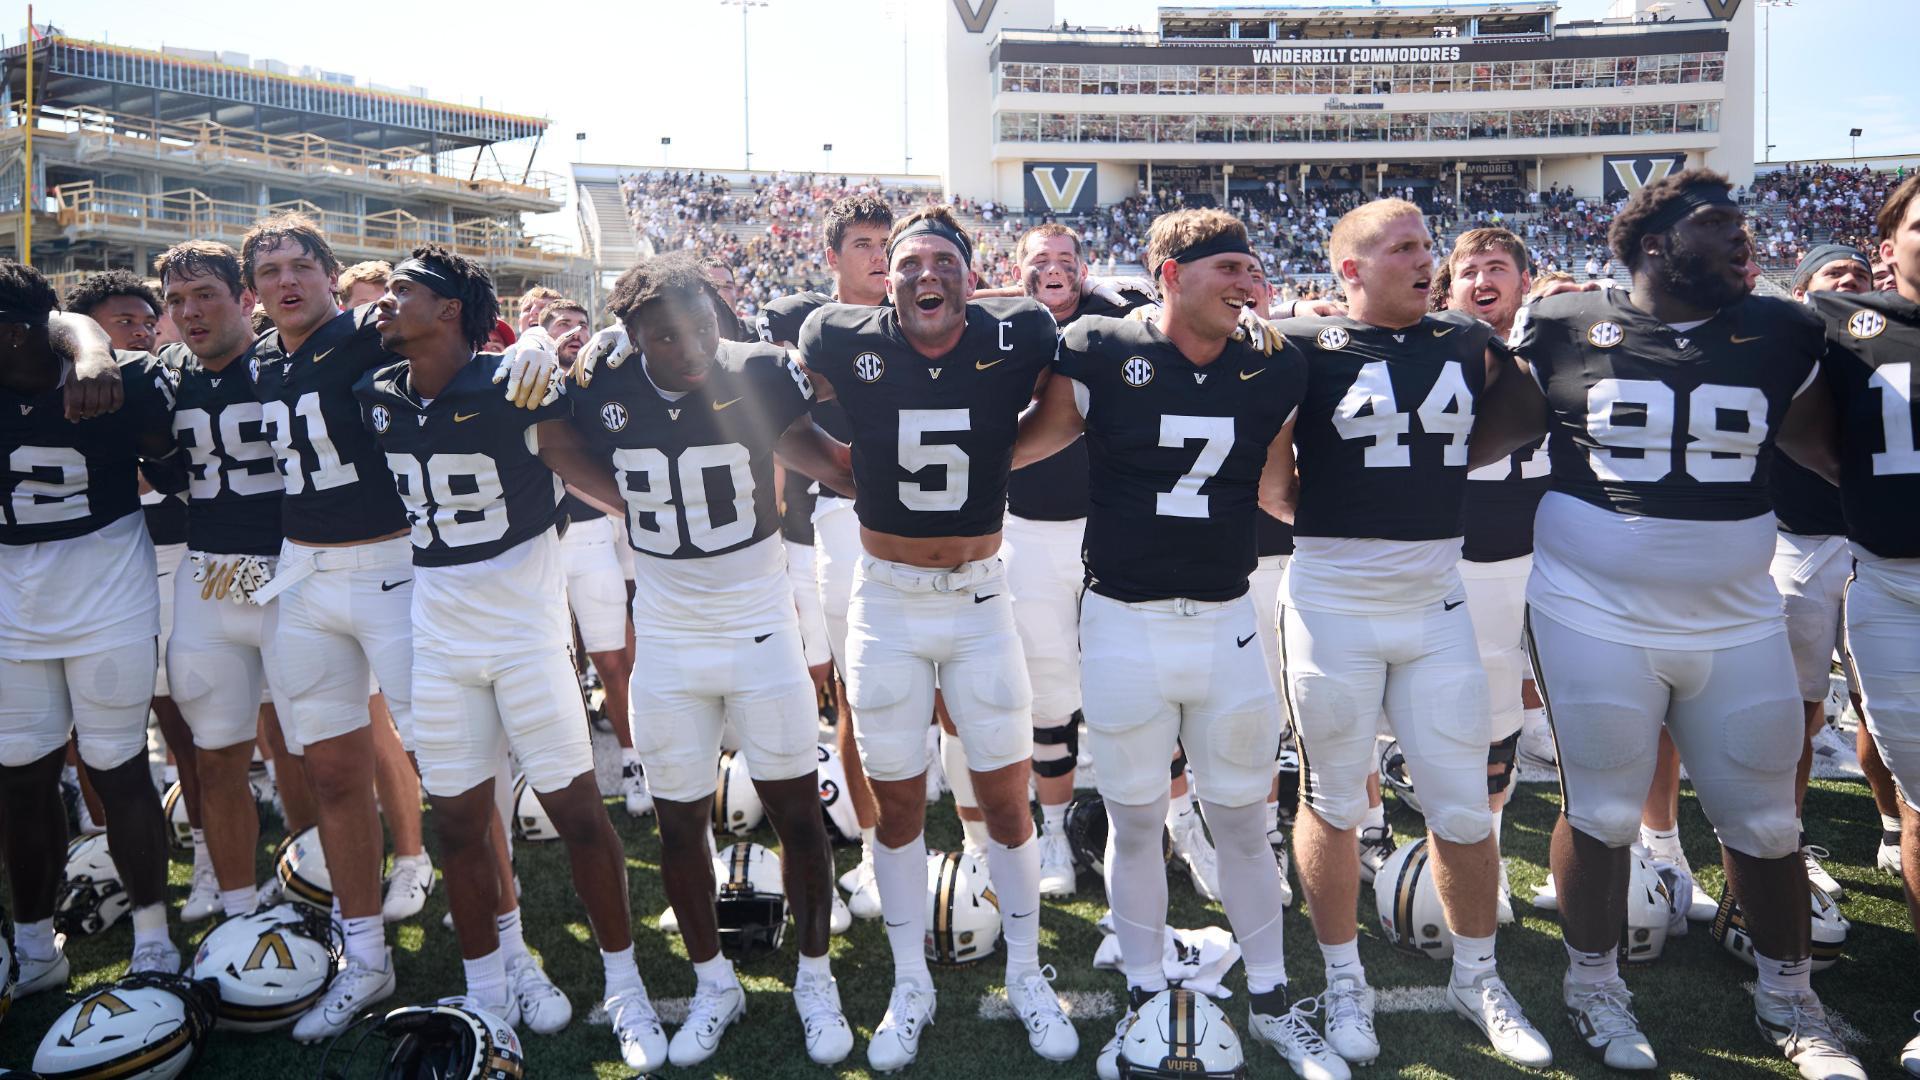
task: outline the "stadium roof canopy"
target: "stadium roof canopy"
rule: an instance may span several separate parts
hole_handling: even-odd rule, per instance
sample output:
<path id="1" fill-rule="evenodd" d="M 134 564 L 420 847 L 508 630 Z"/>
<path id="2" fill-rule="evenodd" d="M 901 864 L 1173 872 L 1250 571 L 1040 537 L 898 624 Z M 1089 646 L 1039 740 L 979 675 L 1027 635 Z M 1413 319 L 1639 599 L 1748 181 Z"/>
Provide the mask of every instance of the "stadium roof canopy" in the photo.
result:
<path id="1" fill-rule="evenodd" d="M 268 70 L 54 35 L 35 41 L 35 104 L 59 108 L 92 109 L 174 123 L 204 121 L 276 135 L 307 134 L 373 149 L 416 148 L 433 153 L 542 135 L 549 124 L 545 119 L 435 101 L 426 98 Z M 0 83 L 13 102 L 25 101 L 25 44 L 0 51 Z"/>
<path id="2" fill-rule="evenodd" d="M 1470 3 L 1307 5 L 1162 6 L 1158 11 L 1162 36 L 1210 38 L 1223 36 L 1228 24 L 1239 23 L 1244 37 L 1249 24 L 1273 23 L 1282 37 L 1314 38 L 1351 36 L 1361 38 L 1435 36 L 1435 30 L 1462 28 L 1473 21 L 1482 33 L 1539 32 L 1559 8 L 1554 0 L 1502 3 Z"/>

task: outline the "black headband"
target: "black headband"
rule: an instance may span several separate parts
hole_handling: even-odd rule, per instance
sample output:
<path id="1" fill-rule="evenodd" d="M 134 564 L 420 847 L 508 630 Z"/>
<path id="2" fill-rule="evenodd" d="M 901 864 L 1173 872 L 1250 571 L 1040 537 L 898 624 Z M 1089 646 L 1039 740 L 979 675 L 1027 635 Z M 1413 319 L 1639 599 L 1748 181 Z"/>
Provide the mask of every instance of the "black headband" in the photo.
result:
<path id="1" fill-rule="evenodd" d="M 1186 264 L 1208 257 L 1221 254 L 1238 254 L 1250 256 L 1254 254 L 1244 235 L 1236 230 L 1227 230 L 1172 253 L 1167 257 L 1178 263 Z M 1159 277 L 1160 267 L 1154 267 L 1155 278 Z"/>
<path id="2" fill-rule="evenodd" d="M 899 231 L 890 241 L 888 247 L 888 256 L 891 263 L 893 251 L 905 240 L 916 235 L 932 235 L 949 241 L 958 249 L 964 261 L 970 266 L 972 257 L 972 245 L 963 232 L 956 229 L 939 218 L 925 217 L 916 220 Z"/>
<path id="3" fill-rule="evenodd" d="M 411 257 L 398 264 L 390 273 L 390 278 L 410 280 L 425 285 L 437 294 L 449 299 L 458 299 L 458 288 L 449 276 L 431 264 L 419 258 Z"/>
<path id="4" fill-rule="evenodd" d="M 1664 232 L 1702 207 L 1738 207 L 1725 188 L 1714 184 L 1694 184 L 1682 189 L 1679 195 L 1648 220 L 1645 229 L 1648 234 Z"/>
<path id="5" fill-rule="evenodd" d="M 30 326 L 38 326 L 45 325 L 49 319 L 50 312 L 44 311 L 34 311 L 0 308 L 0 323 L 22 324 Z"/>

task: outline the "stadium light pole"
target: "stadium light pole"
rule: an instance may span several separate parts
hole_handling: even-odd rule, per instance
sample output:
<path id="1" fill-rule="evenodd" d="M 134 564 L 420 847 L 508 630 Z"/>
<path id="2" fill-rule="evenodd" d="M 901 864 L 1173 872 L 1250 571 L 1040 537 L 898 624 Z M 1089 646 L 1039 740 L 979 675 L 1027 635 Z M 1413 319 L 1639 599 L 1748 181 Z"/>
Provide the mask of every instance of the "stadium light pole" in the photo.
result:
<path id="1" fill-rule="evenodd" d="M 1857 168 L 1858 162 L 1857 140 L 1863 133 L 1863 129 L 1858 127 L 1854 127 L 1850 129 L 1849 135 L 1852 141 L 1852 151 L 1853 163 Z"/>
<path id="2" fill-rule="evenodd" d="M 1764 49 L 1765 53 L 1764 100 L 1765 133 L 1764 138 L 1766 149 L 1763 161 L 1770 162 L 1772 146 L 1770 132 L 1771 108 L 1771 55 L 1770 34 L 1771 12 L 1776 7 L 1793 7 L 1796 0 L 1758 0 L 1764 14 Z"/>
<path id="3" fill-rule="evenodd" d="M 743 89 L 743 168 L 751 173 L 750 124 L 750 102 L 748 54 L 748 16 L 750 9 L 769 7 L 767 0 L 719 0 L 722 7 L 738 7 L 742 13 L 742 67 Z"/>

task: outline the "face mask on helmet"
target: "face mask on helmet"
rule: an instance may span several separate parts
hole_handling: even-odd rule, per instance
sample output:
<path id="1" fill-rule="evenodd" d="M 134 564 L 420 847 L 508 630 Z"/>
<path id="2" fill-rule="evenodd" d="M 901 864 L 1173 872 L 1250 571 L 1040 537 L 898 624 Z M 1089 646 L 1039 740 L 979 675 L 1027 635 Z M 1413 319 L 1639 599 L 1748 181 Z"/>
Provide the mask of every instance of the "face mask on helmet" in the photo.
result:
<path id="1" fill-rule="evenodd" d="M 762 845 L 742 842 L 726 847 L 716 858 L 716 917 L 722 953 L 738 961 L 751 961 L 778 951 L 783 941 L 788 913 L 780 858 Z"/>
<path id="2" fill-rule="evenodd" d="M 215 992 L 211 985 L 179 976 L 153 973 L 130 976 L 81 998 L 58 1017 L 41 1042 L 33 1061 L 34 1071 L 46 1078 L 114 1077 L 129 1080 L 170 1080 L 185 1073 L 195 1062 L 212 1027 Z"/>
<path id="3" fill-rule="evenodd" d="M 20 972 L 13 921 L 4 907 L 0 907 L 0 1021 L 4 1020 L 10 1008 Z"/>
<path id="4" fill-rule="evenodd" d="M 1172 1080 L 1176 1078 L 1201 1078 L 1205 1080 L 1240 1080 L 1248 1075 L 1238 1035 L 1222 1010 L 1206 996 L 1180 987 L 1159 992 L 1141 1006 L 1122 1038 L 1116 1063 L 1121 1077 L 1143 1080 Z"/>
<path id="5" fill-rule="evenodd" d="M 1382 783 L 1393 791 L 1397 798 L 1410 809 L 1417 813 L 1423 813 L 1406 766 L 1405 756 L 1396 739 L 1388 739 L 1380 744 L 1378 770 Z"/>
<path id="6" fill-rule="evenodd" d="M 1075 796 L 1068 805 L 1063 826 L 1077 873 L 1104 874 L 1105 854 L 1110 825 L 1101 796 L 1095 792 Z M 1173 855 L 1172 833 L 1163 827 L 1163 859 L 1170 862 Z"/>
<path id="7" fill-rule="evenodd" d="M 1636 963 L 1650 962 L 1660 957 L 1666 942 L 1673 910 L 1673 901 L 1666 882 L 1652 864 L 1636 851 L 1632 855 L 1626 915 L 1618 948 L 1620 961 Z"/>
<path id="8" fill-rule="evenodd" d="M 432 1005 L 410 1006 L 364 1017 L 331 1040 L 320 1064 L 320 1075 L 328 1080 L 360 1080 L 363 1076 L 383 1080 L 522 1080 L 526 1073 L 524 1049 L 512 1027 L 503 1019 L 480 1008 L 469 998 L 449 998 Z M 369 1040 L 384 1043 L 385 1050 L 374 1072 L 355 1068 Z"/>
<path id="9" fill-rule="evenodd" d="M 328 912 L 307 906 L 287 903 L 219 923 L 202 941 L 188 970 L 195 979 L 210 980 L 217 988 L 216 1018 L 221 1029 L 251 1032 L 267 1031 L 288 1025 L 320 999 L 332 981 L 344 943 Z"/>
<path id="10" fill-rule="evenodd" d="M 130 910 L 131 900 L 125 890 L 118 870 L 112 859 L 106 834 L 78 837 L 69 843 L 63 883 L 56 899 L 54 923 L 62 932 L 74 937 L 97 934 L 110 927 Z"/>

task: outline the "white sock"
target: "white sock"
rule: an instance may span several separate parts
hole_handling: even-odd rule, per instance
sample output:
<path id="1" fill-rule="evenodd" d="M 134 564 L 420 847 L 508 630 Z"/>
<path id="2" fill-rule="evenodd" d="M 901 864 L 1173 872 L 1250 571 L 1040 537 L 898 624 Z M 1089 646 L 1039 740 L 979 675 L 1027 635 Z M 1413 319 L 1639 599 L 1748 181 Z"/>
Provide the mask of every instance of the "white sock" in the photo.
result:
<path id="1" fill-rule="evenodd" d="M 244 916 L 251 913 L 258 903 L 258 889 L 253 886 L 247 886 L 237 889 L 220 891 L 219 897 L 224 915 L 229 918 Z"/>
<path id="2" fill-rule="evenodd" d="M 641 768 L 641 761 L 636 749 L 630 748 L 623 748 L 621 752 L 621 758 L 623 766 L 633 766 L 637 768 Z"/>
<path id="3" fill-rule="evenodd" d="M 154 943 L 171 943 L 167 931 L 167 909 L 165 903 L 155 903 L 141 907 L 137 907 L 132 910 L 135 949 Z"/>
<path id="4" fill-rule="evenodd" d="M 991 879 L 1000 903 L 1003 939 L 1006 947 L 1006 969 L 1009 983 L 1038 969 L 1040 859 L 1037 838 L 1031 835 L 1023 843 L 1012 848 L 989 839 L 987 846 L 987 860 Z"/>
<path id="5" fill-rule="evenodd" d="M 1883 832 L 1889 834 L 1898 834 L 1902 832 L 1903 827 L 1901 819 L 1898 815 L 1883 815 L 1879 816 L 1882 822 Z"/>
<path id="6" fill-rule="evenodd" d="M 1191 791 L 1183 794 L 1169 797 L 1166 819 L 1167 825 L 1171 828 L 1177 828 L 1180 821 L 1194 812 L 1194 806 Z"/>
<path id="7" fill-rule="evenodd" d="M 19 923 L 16 928 L 16 945 L 22 954 L 37 959 L 49 959 L 56 953 L 56 947 L 53 921 L 51 917 L 31 923 Z"/>
<path id="8" fill-rule="evenodd" d="M 825 954 L 815 957 L 801 953 L 798 958 L 796 982 L 801 978 L 816 977 L 831 980 L 832 976 L 830 954 Z"/>
<path id="9" fill-rule="evenodd" d="M 1677 827 L 1670 830 L 1656 830 L 1642 824 L 1639 830 L 1639 838 L 1641 845 L 1656 854 L 1672 851 L 1680 847 Z"/>
<path id="10" fill-rule="evenodd" d="M 1764 956 L 1756 950 L 1754 955 L 1758 976 L 1758 987 L 1761 992 L 1780 994 L 1793 994 L 1810 992 L 1811 961 L 1806 958 L 1794 960 L 1779 960 Z"/>
<path id="11" fill-rule="evenodd" d="M 507 987 L 505 959 L 500 950 L 496 950 L 479 958 L 462 960 L 468 995 L 483 1006 L 504 1011 L 509 1005 L 509 996 Z"/>
<path id="12" fill-rule="evenodd" d="M 924 833 L 898 848 L 892 848 L 876 841 L 872 848 L 875 875 L 894 966 L 896 983 L 913 982 L 930 989 L 932 982 L 925 956 L 925 915 L 927 888 L 927 854 Z"/>
<path id="13" fill-rule="evenodd" d="M 1064 821 L 1067 805 L 1063 804 L 1056 806 L 1042 804 L 1041 808 L 1042 816 L 1042 829 L 1048 835 L 1060 835 L 1064 828 Z"/>
<path id="14" fill-rule="evenodd" d="M 634 958 L 634 949 L 631 944 L 622 950 L 611 952 L 604 950 L 599 951 L 602 958 L 606 997 L 612 997 L 618 994 L 643 989 L 642 983 Z"/>
<path id="15" fill-rule="evenodd" d="M 207 851 L 204 830 L 200 828 L 192 828 L 191 833 L 194 856 L 193 867 L 196 872 L 211 868 L 210 856 Z"/>
<path id="16" fill-rule="evenodd" d="M 1368 807 L 1361 824 L 1361 829 L 1381 829 L 1385 827 L 1385 816 L 1384 803 Z"/>
<path id="17" fill-rule="evenodd" d="M 1275 870 L 1274 856 L 1264 831 L 1265 804 L 1257 803 L 1236 807 L 1224 807 L 1208 802 L 1203 806 L 1216 844 L 1221 900 L 1236 939 L 1242 947 L 1249 994 L 1264 994 L 1286 982 L 1281 881 Z"/>
<path id="18" fill-rule="evenodd" d="M 385 943 L 383 918 L 379 913 L 370 916 L 343 919 L 341 923 L 344 934 L 346 955 L 373 970 L 384 970 L 387 966 L 388 958 Z"/>
<path id="19" fill-rule="evenodd" d="M 1104 857 L 1106 891 L 1110 901 L 1115 933 L 1121 948 L 1121 967 L 1130 987 L 1155 993 L 1168 987 L 1162 962 L 1167 911 L 1166 869 L 1163 856 L 1163 830 L 1169 813 L 1157 803 L 1134 807 L 1110 801 L 1104 803 L 1110 825 Z"/>
<path id="20" fill-rule="evenodd" d="M 1265 803 L 1265 819 L 1266 830 L 1270 833 L 1276 831 L 1279 826 L 1279 804 L 1277 800 Z"/>
<path id="21" fill-rule="evenodd" d="M 499 950 L 505 961 L 513 961 L 525 955 L 529 955 L 529 951 L 525 943 L 521 910 L 517 907 L 510 912 L 496 915 L 496 923 Z"/>
<path id="22" fill-rule="evenodd" d="M 697 962 L 693 965 L 698 985 L 707 987 L 722 988 L 738 983 L 738 979 L 732 961 L 721 954 L 717 954 L 706 962 Z"/>
<path id="23" fill-rule="evenodd" d="M 872 853 L 876 845 L 876 830 L 871 827 L 864 827 L 860 829 L 861 837 L 862 856 L 864 861 L 871 862 L 872 858 Z"/>
<path id="24" fill-rule="evenodd" d="M 1592 953 L 1581 951 L 1568 944 L 1565 948 L 1569 961 L 1567 977 L 1570 982 L 1581 986 L 1594 987 L 1619 979 L 1617 950 L 1613 949 Z"/>
<path id="25" fill-rule="evenodd" d="M 1318 943 L 1322 955 L 1326 979 L 1330 986 L 1336 978 L 1342 977 L 1356 980 L 1362 987 L 1367 984 L 1359 953 L 1357 937 L 1347 942 L 1339 944 Z"/>
<path id="26" fill-rule="evenodd" d="M 1491 812 L 1491 834 L 1494 840 L 1496 853 L 1499 849 L 1504 815 L 1504 805 L 1502 808 Z"/>
<path id="27" fill-rule="evenodd" d="M 1469 938 L 1455 933 L 1452 974 L 1452 980 L 1455 986 L 1471 986 L 1484 976 L 1492 975 L 1495 971 L 1495 935 L 1489 935 L 1483 938 Z"/>
<path id="28" fill-rule="evenodd" d="M 985 822 L 961 818 L 960 822 L 964 836 L 964 843 L 966 850 L 978 852 L 986 850 L 990 840 Z"/>

